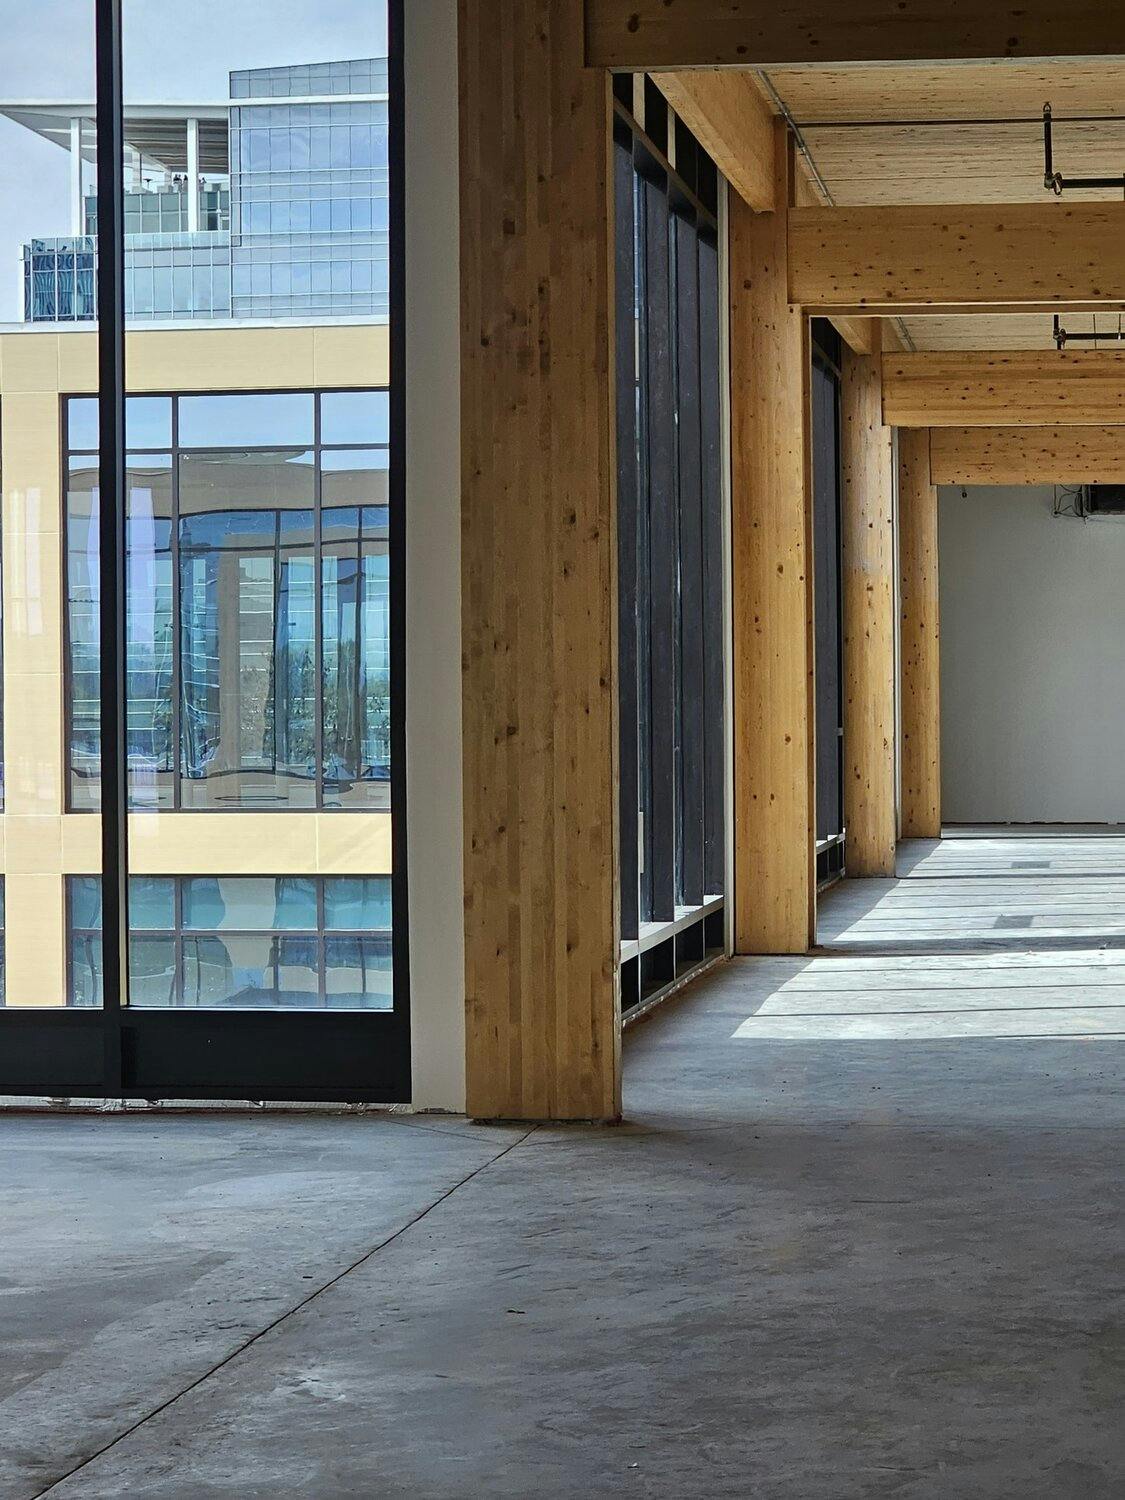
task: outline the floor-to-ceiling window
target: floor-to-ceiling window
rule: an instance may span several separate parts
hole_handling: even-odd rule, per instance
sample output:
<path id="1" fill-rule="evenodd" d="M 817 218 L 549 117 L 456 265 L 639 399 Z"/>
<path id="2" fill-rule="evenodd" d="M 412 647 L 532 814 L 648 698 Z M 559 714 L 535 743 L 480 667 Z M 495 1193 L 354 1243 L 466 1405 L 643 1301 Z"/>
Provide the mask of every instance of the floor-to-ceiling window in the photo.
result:
<path id="1" fill-rule="evenodd" d="M 838 876 L 844 869 L 845 835 L 843 796 L 843 740 L 840 491 L 840 337 L 826 320 L 815 318 L 812 322 L 811 406 L 815 687 L 816 793 L 816 852 L 818 881 Z"/>
<path id="2" fill-rule="evenodd" d="M 0 1093 L 399 1100 L 410 1096 L 405 910 L 403 712 L 405 518 L 403 486 L 401 3 L 293 4 L 282 33 L 264 27 L 251 0 L 201 0 L 190 12 L 134 0 L 47 0 L 35 15 L 52 70 L 30 94 L 78 103 L 0 110 L 0 143 L 16 186 L 0 222 L 29 281 L 0 291 L 0 320 L 24 325 L 0 339 L 4 464 L 6 535 L 4 657 L 20 696 L 4 727 L 8 805 L 2 857 L 10 932 L 0 1054 Z M 87 17 L 86 54 L 69 60 L 47 44 L 52 28 L 82 41 L 68 21 Z M 59 267 L 88 267 L 87 294 L 59 304 Z M 13 77 L 0 97 L 28 97 Z"/>
<path id="3" fill-rule="evenodd" d="M 725 867 L 725 730 L 724 515 L 720 385 L 719 177 L 714 165 L 651 81 L 627 78 L 615 86 L 616 309 L 618 472 L 622 990 L 625 1009 L 670 985 L 723 947 Z"/>

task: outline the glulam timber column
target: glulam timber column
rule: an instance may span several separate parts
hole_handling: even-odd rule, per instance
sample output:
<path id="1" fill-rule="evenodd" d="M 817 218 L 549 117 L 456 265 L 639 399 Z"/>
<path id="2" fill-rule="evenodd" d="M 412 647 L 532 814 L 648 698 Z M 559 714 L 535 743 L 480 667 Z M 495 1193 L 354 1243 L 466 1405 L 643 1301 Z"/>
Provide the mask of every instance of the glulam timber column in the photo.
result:
<path id="1" fill-rule="evenodd" d="M 467 1109 L 475 1118 L 612 1119 L 620 1112 L 619 1002 L 616 826 L 616 555 L 611 343 L 610 85 L 606 73 L 583 68 L 582 0 L 461 0 L 459 12 L 462 330 L 462 573 Z"/>
<path id="2" fill-rule="evenodd" d="M 780 121 L 774 132 L 775 211 L 755 214 L 735 194 L 729 194 L 730 374 L 734 654 L 735 948 L 738 953 L 800 953 L 815 941 L 815 892 L 812 669 L 811 521 L 809 461 L 809 337 L 804 313 L 789 303 L 787 284 L 787 223 L 792 177 L 791 147 Z"/>
<path id="3" fill-rule="evenodd" d="M 882 422 L 881 355 L 862 356 L 843 349 L 841 392 L 841 520 L 842 566 L 845 863 L 848 876 L 868 877 L 894 875 L 896 839 L 895 771 L 895 670 L 893 464 L 892 430 Z"/>
<path id="4" fill-rule="evenodd" d="M 902 751 L 901 780 L 903 837 L 939 838 L 941 833 L 940 731 L 940 649 L 938 579 L 937 489 L 931 480 L 929 430 L 899 428 L 899 533 Z"/>

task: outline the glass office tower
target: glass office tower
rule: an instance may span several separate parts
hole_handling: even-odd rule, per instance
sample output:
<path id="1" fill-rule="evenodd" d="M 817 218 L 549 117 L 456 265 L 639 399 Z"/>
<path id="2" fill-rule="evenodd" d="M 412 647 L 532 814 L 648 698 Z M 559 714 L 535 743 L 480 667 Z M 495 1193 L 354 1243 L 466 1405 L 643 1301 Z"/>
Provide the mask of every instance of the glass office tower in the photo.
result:
<path id="1" fill-rule="evenodd" d="M 125 203 L 127 316 L 140 320 L 205 320 L 386 316 L 388 309 L 388 102 L 385 58 L 231 72 L 228 102 L 181 107 L 129 104 L 125 118 L 128 189 Z M 69 237 L 33 238 L 24 247 L 22 261 L 24 319 L 29 322 L 82 322 L 96 316 L 95 269 L 96 199 L 92 190 L 93 124 L 78 104 L 3 108 L 18 123 L 66 147 L 71 156 L 72 201 L 82 207 Z"/>

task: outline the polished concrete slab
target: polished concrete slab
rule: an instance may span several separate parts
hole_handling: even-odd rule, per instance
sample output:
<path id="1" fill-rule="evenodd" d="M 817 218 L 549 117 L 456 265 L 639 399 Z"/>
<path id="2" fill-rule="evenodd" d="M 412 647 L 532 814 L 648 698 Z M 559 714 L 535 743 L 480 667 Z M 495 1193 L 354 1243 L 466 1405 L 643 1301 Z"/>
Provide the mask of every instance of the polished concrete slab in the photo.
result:
<path id="1" fill-rule="evenodd" d="M 0 1118 L 0 1346 L 0 1496 L 177 1500 L 378 1497 L 763 1497 L 767 1500 L 1073 1500 L 1121 1494 L 1125 1480 L 1121 1161 L 1125 1144 L 1121 1038 L 1090 1019 L 1119 1009 L 1125 974 L 1099 951 L 877 954 L 735 961 L 670 1003 L 626 1038 L 627 1124 L 617 1129 L 496 1131 L 450 1120 L 374 1118 Z M 1034 1019 L 1044 1008 L 1081 1017 L 1072 1030 L 1046 1035 Z M 1015 1019 L 998 1034 L 992 1013 Z"/>

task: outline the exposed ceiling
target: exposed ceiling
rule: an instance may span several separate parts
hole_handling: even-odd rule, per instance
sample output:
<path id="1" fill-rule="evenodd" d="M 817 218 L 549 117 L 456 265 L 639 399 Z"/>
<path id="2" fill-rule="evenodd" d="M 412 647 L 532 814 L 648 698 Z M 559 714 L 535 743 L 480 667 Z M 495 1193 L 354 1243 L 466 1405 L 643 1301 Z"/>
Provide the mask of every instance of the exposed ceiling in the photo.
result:
<path id="1" fill-rule="evenodd" d="M 772 110 L 779 99 L 800 129 L 813 164 L 838 205 L 1027 202 L 1044 201 L 1042 108 L 1049 101 L 1054 115 L 1054 169 L 1072 177 L 1125 175 L 1125 59 L 1083 62 L 1064 61 L 776 68 L 756 77 Z M 1047 314 L 910 317 L 905 324 L 916 348 L 1050 348 L 1053 320 Z M 1068 331 L 1118 328 L 1116 313 L 1096 317 L 1075 315 L 1064 320 Z M 1069 199 L 1112 199 L 1124 196 L 1119 188 L 1066 192 Z"/>
<path id="2" fill-rule="evenodd" d="M 1116 58 L 1078 62 L 1061 60 L 1032 63 L 1007 61 L 967 64 L 870 65 L 770 69 L 768 77 L 800 125 L 838 121 L 989 119 L 1038 115 L 1048 99 L 1057 114 L 1121 114 L 1125 108 L 1125 61 Z"/>

